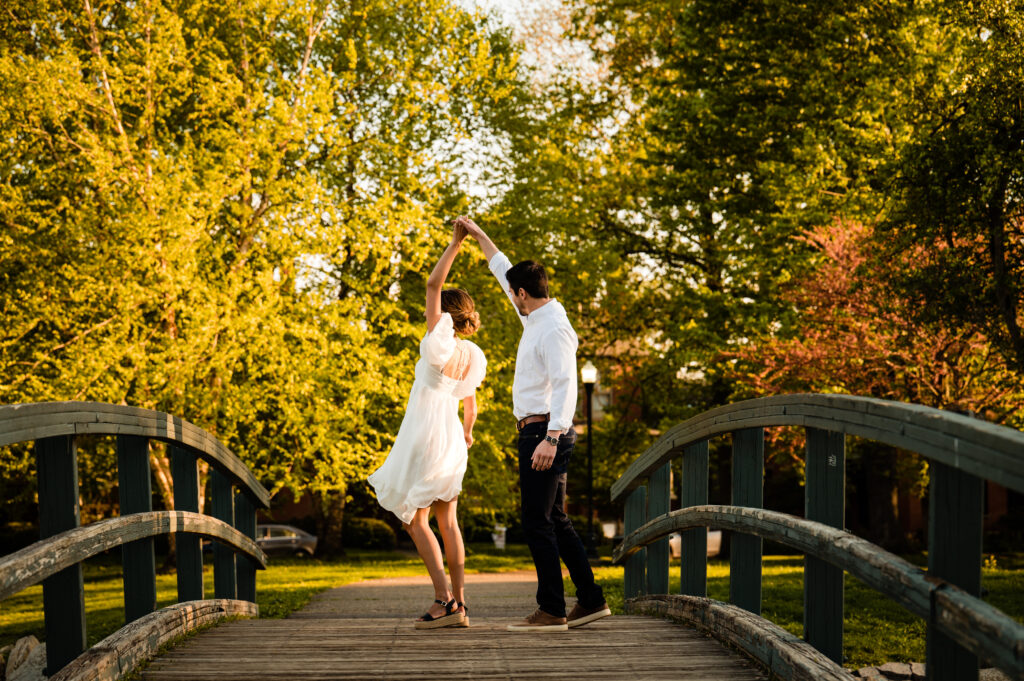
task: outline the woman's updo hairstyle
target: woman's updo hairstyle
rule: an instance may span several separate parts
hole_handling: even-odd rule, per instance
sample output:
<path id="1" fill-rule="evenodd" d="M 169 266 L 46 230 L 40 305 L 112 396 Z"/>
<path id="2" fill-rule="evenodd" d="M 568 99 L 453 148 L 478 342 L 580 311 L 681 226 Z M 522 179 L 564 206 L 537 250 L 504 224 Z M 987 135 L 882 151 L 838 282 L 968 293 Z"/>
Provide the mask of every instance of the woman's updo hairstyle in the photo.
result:
<path id="1" fill-rule="evenodd" d="M 441 293 L 441 310 L 451 315 L 455 332 L 463 336 L 469 336 L 476 332 L 480 326 L 479 314 L 475 310 L 474 301 L 466 291 L 461 289 L 444 289 Z"/>

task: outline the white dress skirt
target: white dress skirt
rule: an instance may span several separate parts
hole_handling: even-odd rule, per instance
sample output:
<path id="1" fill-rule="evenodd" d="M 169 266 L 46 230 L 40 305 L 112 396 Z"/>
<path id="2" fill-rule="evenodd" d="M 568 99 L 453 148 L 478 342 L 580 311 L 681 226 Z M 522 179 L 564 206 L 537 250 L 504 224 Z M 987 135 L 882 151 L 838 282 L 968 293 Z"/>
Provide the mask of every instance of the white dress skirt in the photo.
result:
<path id="1" fill-rule="evenodd" d="M 420 344 L 420 357 L 415 368 L 415 377 L 401 426 L 386 460 L 368 479 L 375 491 L 380 505 L 408 524 L 418 509 L 427 507 L 437 500 L 450 501 L 460 493 L 468 459 L 462 424 L 458 412 L 458 401 L 473 394 L 484 378 L 486 371 L 486 358 L 478 346 L 468 340 L 455 338 L 451 314 L 443 313 L 433 330 L 425 335 Z M 458 352 L 461 380 L 446 375 L 441 371 Z"/>

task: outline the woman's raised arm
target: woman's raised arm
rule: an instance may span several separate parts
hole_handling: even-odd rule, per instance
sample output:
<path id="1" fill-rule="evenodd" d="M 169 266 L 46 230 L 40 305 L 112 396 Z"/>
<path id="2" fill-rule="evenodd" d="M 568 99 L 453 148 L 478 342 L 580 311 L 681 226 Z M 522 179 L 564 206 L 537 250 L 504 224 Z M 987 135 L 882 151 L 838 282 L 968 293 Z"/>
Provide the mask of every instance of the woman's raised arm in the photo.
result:
<path id="1" fill-rule="evenodd" d="M 457 222 L 454 227 L 451 240 L 428 278 L 426 286 L 426 315 L 428 332 L 433 330 L 442 315 L 441 304 L 441 292 L 455 258 L 467 233 L 466 228 Z"/>

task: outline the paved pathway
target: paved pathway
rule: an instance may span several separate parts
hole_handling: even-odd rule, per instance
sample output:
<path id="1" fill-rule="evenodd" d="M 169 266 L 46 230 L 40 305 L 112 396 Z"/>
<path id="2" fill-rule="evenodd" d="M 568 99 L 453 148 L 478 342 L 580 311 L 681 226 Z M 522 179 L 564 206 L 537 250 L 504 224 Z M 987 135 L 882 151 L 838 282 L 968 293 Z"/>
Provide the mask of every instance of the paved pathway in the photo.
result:
<path id="1" fill-rule="evenodd" d="M 743 656 L 684 626 L 650 617 L 614 616 L 562 633 L 511 633 L 504 627 L 534 610 L 535 577 L 532 572 L 471 575 L 466 580 L 472 627 L 421 631 L 413 630 L 412 621 L 433 599 L 427 577 L 374 580 L 348 585 L 319 594 L 308 606 L 285 619 L 229 622 L 191 639 L 154 661 L 141 676 L 145 681 L 283 679 L 307 681 L 335 679 L 517 679 L 689 679 L 733 681 L 761 680 L 766 677 Z"/>

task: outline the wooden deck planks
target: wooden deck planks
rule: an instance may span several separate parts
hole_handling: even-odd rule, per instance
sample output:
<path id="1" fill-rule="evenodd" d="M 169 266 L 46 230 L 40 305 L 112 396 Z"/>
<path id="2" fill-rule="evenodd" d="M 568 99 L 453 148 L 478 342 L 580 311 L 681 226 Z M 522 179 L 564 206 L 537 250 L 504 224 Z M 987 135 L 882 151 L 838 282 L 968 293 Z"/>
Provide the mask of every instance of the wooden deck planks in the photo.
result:
<path id="1" fill-rule="evenodd" d="M 423 679 L 644 679 L 686 679 L 741 681 L 765 679 L 764 674 L 748 659 L 692 629 L 658 618 L 639 616 L 613 616 L 567 632 L 537 633 L 507 633 L 505 626 L 533 610 L 533 574 L 469 576 L 467 592 L 471 597 L 471 628 L 416 631 L 411 619 L 430 601 L 431 591 L 425 579 L 377 580 L 335 589 L 320 596 L 296 616 L 280 620 L 248 620 L 226 623 L 180 645 L 153 662 L 141 677 L 147 681 L 241 680 L 248 679 L 316 681 L 358 679 L 404 680 Z"/>

